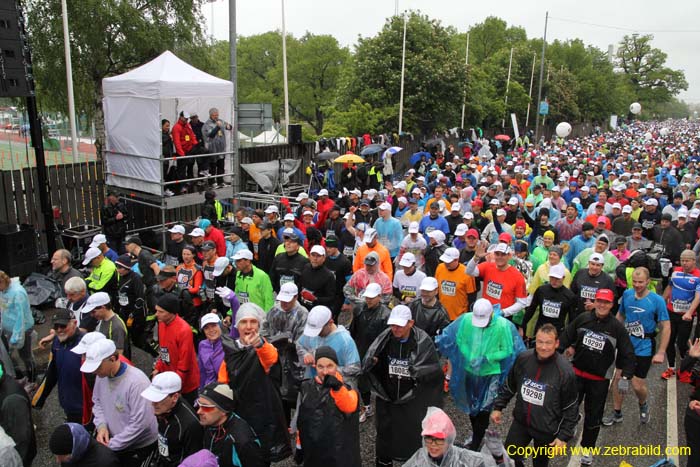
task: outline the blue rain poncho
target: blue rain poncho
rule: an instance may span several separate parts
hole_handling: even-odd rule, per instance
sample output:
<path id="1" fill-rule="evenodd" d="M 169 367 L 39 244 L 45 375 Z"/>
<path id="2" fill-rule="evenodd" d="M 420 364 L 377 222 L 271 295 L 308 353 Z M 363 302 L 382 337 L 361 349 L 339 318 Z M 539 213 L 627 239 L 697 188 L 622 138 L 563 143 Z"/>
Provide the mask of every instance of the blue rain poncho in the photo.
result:
<path id="1" fill-rule="evenodd" d="M 497 395 L 499 387 L 504 381 L 518 354 L 526 349 L 514 325 L 500 315 L 500 309 L 496 309 L 488 326 L 481 328 L 472 325 L 473 312 L 462 315 L 443 330 L 442 334 L 436 337 L 436 344 L 440 352 L 450 360 L 452 371 L 449 387 L 456 404 L 461 410 L 471 415 L 490 409 Z"/>

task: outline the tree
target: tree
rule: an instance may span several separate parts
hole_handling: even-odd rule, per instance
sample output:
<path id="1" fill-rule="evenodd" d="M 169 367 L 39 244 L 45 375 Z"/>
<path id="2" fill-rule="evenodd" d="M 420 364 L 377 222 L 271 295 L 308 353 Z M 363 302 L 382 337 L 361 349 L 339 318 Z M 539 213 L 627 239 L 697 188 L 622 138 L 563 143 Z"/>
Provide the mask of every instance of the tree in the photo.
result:
<path id="1" fill-rule="evenodd" d="M 200 36 L 202 20 L 200 11 L 202 0 L 144 0 L 140 1 L 108 0 L 82 0 L 78 2 L 68 2 L 68 12 L 71 35 L 72 65 L 77 114 L 85 113 L 94 119 L 98 133 L 96 143 L 97 153 L 101 154 L 103 127 L 102 100 L 102 78 L 125 72 L 154 58 L 164 51 L 170 49 L 177 53 L 178 49 L 194 45 Z M 38 89 L 38 98 L 43 107 L 57 110 L 66 108 L 66 80 L 61 5 L 59 1 L 28 0 L 26 4 L 29 39 L 32 47 L 34 71 Z"/>
<path id="2" fill-rule="evenodd" d="M 626 35 L 620 43 L 617 55 L 618 64 L 636 92 L 637 100 L 651 105 L 668 102 L 682 90 L 687 90 L 688 84 L 682 70 L 674 70 L 665 66 L 667 54 L 651 45 L 653 35 L 642 35 L 634 34 L 630 36 Z"/>
<path id="3" fill-rule="evenodd" d="M 440 22 L 417 12 L 412 12 L 407 15 L 406 55 L 404 97 L 403 128 L 415 131 L 424 128 L 453 126 L 458 120 L 461 110 L 461 99 L 463 95 L 465 70 L 463 55 L 452 47 L 452 36 L 456 33 L 453 29 L 442 26 Z M 403 25 L 403 17 L 395 16 L 388 19 L 383 28 L 375 37 L 359 39 L 354 59 L 355 66 L 349 70 L 348 85 L 340 101 L 340 105 L 346 108 L 357 98 L 375 108 L 381 108 L 398 104 L 400 99 Z M 392 119 L 387 131 L 397 131 L 396 119 Z"/>

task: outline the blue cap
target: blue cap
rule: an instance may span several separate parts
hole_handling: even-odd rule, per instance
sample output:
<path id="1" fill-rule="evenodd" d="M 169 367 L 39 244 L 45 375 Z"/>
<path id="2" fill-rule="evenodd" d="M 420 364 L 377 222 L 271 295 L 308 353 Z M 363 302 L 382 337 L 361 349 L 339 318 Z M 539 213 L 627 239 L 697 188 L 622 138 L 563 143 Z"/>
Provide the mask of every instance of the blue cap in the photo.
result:
<path id="1" fill-rule="evenodd" d="M 571 186 L 577 187 L 578 185 L 579 184 L 575 181 L 572 181 L 568 184 Z"/>
<path id="2" fill-rule="evenodd" d="M 198 224 L 198 227 L 204 230 L 210 226 L 211 226 L 211 221 L 208 219 L 201 219 Z"/>

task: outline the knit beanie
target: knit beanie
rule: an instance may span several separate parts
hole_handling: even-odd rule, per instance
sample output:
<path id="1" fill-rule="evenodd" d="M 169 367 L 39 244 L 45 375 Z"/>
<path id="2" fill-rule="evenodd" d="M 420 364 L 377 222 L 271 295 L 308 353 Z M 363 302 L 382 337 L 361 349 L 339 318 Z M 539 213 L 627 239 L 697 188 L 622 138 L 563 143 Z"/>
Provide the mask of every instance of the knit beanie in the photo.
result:
<path id="1" fill-rule="evenodd" d="M 334 349 L 328 346 L 321 346 L 316 349 L 315 354 L 315 360 L 317 363 L 320 358 L 327 358 L 331 360 L 338 365 L 338 358 L 336 353 Z"/>
<path id="2" fill-rule="evenodd" d="M 64 423 L 56 428 L 50 437 L 49 444 L 50 451 L 55 455 L 68 455 L 72 453 L 73 445 L 73 436 L 71 431 L 69 425 Z"/>
<path id="3" fill-rule="evenodd" d="M 233 412 L 235 408 L 234 401 L 234 395 L 232 390 L 229 385 L 216 382 L 212 382 L 203 388 L 198 397 L 209 400 L 220 410 L 227 413 Z"/>
<path id="4" fill-rule="evenodd" d="M 158 299 L 157 304 L 156 305 L 173 314 L 178 314 L 180 311 L 180 303 L 178 297 L 171 293 L 166 293 Z"/>
<path id="5" fill-rule="evenodd" d="M 235 326 L 238 327 L 240 320 L 248 318 L 253 318 L 257 320 L 261 325 L 264 318 L 264 312 L 260 306 L 252 302 L 248 302 L 241 305 L 236 314 L 235 319 Z"/>

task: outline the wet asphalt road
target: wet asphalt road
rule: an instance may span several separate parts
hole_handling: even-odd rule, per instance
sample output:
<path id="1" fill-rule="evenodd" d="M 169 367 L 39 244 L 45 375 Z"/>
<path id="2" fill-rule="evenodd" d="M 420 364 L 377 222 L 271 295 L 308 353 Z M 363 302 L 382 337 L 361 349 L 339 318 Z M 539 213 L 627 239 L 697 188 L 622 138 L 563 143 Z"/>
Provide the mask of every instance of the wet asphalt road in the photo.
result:
<path id="1" fill-rule="evenodd" d="M 620 446 L 629 447 L 643 445 L 649 445 L 663 449 L 667 446 L 683 446 L 685 442 L 683 426 L 683 415 L 691 389 L 690 385 L 678 383 L 676 391 L 659 377 L 665 366 L 655 365 L 650 371 L 648 381 L 650 392 L 649 404 L 651 409 L 651 420 L 646 426 L 639 423 L 639 412 L 635 396 L 627 396 L 623 407 L 624 421 L 612 427 L 602 427 L 597 446 Z M 58 403 L 57 390 L 54 390 L 41 411 L 35 410 L 33 414 L 37 437 L 38 453 L 33 465 L 40 467 L 57 465 L 48 448 L 48 439 L 53 429 L 65 419 Z M 622 456 L 616 455 L 597 457 L 594 462 L 594 467 L 618 467 L 623 459 L 634 467 L 649 467 L 662 456 L 647 455 L 641 456 Z M 360 429 L 363 466 L 374 466 L 374 444 L 375 438 L 374 419 L 370 418 Z M 451 417 L 458 431 L 457 441 L 461 441 L 470 435 L 470 423 L 467 416 L 455 407 L 449 396 L 445 400 L 445 410 Z M 133 348 L 133 358 L 134 364 L 143 370 L 151 369 L 151 358 L 139 349 Z M 554 467 L 579 467 L 578 459 L 567 456 L 562 458 L 556 458 L 549 464 Z M 496 428 L 504 438 L 511 419 L 512 404 L 504 411 L 505 419 L 504 424 Z M 47 352 L 37 351 L 36 356 L 41 369 L 46 367 Z M 675 400 L 677 417 L 674 419 L 673 412 L 668 410 L 667 393 L 669 389 L 676 396 L 670 398 L 671 408 Z M 48 333 L 48 323 L 37 328 L 40 337 Z M 274 465 L 280 467 L 295 466 L 294 462 L 290 459 Z M 606 413 L 612 409 L 612 396 L 609 394 Z M 685 466 L 687 459 L 681 455 L 679 466 Z M 678 438 L 677 442 L 673 436 L 674 420 Z M 577 432 L 580 436 L 580 425 Z"/>

